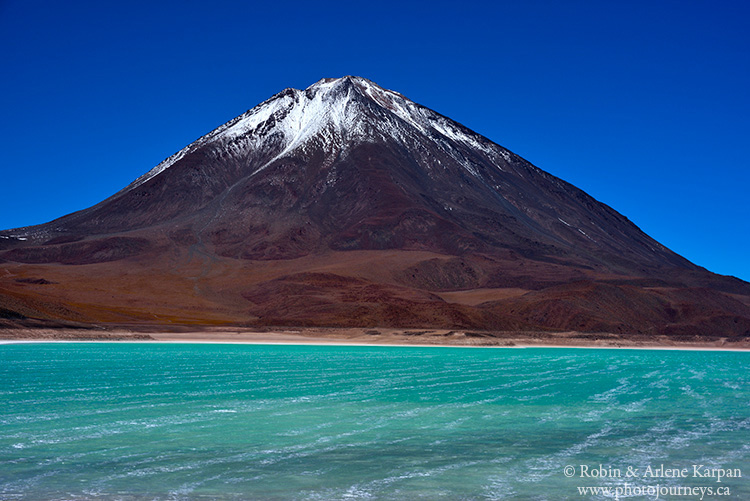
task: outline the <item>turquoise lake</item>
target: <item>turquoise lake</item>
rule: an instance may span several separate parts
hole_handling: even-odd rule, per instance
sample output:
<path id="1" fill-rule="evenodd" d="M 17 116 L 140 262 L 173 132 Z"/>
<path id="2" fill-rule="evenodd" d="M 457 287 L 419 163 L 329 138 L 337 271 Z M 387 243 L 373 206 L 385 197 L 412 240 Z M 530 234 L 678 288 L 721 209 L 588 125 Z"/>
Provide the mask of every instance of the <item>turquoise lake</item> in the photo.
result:
<path id="1" fill-rule="evenodd" d="M 0 345 L 0 500 L 57 500 L 354 499 L 511 499 L 532 500 L 615 499 L 614 489 L 636 488 L 618 499 L 656 499 L 656 488 L 727 488 L 726 494 L 703 499 L 750 499 L 750 353 L 737 352 L 531 348 L 448 348 L 132 343 L 37 343 Z M 648 467 L 654 473 L 660 466 L 688 473 L 684 477 L 642 476 Z M 696 465 L 699 473 L 712 470 L 742 474 L 729 479 L 694 475 Z M 609 494 L 579 493 L 579 486 L 613 488 Z M 701 495 L 661 495 L 657 499 L 701 499 Z M 639 472 L 631 477 L 624 476 L 630 467 Z"/>

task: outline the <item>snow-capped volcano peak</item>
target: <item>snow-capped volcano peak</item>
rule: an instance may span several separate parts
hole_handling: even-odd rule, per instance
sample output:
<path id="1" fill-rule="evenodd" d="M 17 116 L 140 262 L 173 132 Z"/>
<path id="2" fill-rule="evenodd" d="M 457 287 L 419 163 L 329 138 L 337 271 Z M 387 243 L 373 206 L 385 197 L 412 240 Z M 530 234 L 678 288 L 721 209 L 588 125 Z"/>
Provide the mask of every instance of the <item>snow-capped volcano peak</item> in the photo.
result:
<path id="1" fill-rule="evenodd" d="M 173 165 L 188 154 L 212 143 L 236 145 L 242 142 L 245 149 L 275 149 L 267 143 L 274 143 L 277 147 L 278 151 L 274 158 L 279 158 L 299 146 L 306 140 L 328 128 L 341 134 L 347 131 L 356 132 L 352 127 L 357 115 L 351 106 L 351 94 L 356 91 L 346 83 L 356 83 L 357 89 L 368 89 L 376 85 L 360 77 L 343 77 L 336 79 L 323 79 L 303 90 L 288 88 L 197 140 L 162 162 L 150 171 L 137 179 L 123 192 L 140 186 Z"/>
<path id="2" fill-rule="evenodd" d="M 367 89 L 379 89 L 379 91 L 396 93 L 383 88 L 374 82 L 362 77 L 348 75 L 340 78 L 324 78 L 316 82 L 305 89 L 306 92 L 318 92 L 329 93 L 343 87 L 353 86 L 363 92 Z"/>
<path id="3" fill-rule="evenodd" d="M 125 191 L 138 187 L 170 167 L 191 152 L 212 145 L 216 155 L 229 154 L 241 154 L 250 150 L 274 152 L 256 171 L 304 146 L 314 138 L 328 148 L 337 150 L 356 143 L 394 138 L 404 144 L 416 134 L 451 142 L 458 142 L 491 155 L 506 157 L 507 152 L 501 148 L 488 148 L 488 142 L 476 134 L 393 91 L 384 88 L 365 78 L 353 76 L 339 78 L 324 78 L 303 90 L 288 88 L 187 146 L 132 183 Z M 475 175 L 472 167 L 466 167 Z"/>
<path id="4" fill-rule="evenodd" d="M 323 78 L 309 86 L 306 90 L 309 91 L 321 91 L 326 92 L 341 85 L 348 83 L 354 83 L 367 86 L 378 86 L 373 82 L 361 77 L 349 75 L 339 78 Z"/>

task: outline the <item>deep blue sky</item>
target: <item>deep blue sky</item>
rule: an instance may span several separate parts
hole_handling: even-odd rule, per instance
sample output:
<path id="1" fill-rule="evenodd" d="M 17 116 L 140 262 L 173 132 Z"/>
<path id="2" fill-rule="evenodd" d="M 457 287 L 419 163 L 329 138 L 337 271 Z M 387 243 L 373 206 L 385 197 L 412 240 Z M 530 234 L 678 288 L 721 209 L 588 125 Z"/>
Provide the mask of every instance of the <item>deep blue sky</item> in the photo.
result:
<path id="1" fill-rule="evenodd" d="M 750 174 L 747 151 L 750 139 L 750 1 L 600 1 L 390 2 L 229 2 L 225 1 L 107 2 L 0 0 L 0 173 L 0 229 L 37 224 L 95 204 L 115 192 L 185 145 L 286 87 L 304 88 L 321 78 L 354 74 L 369 78 L 466 125 L 615 208 L 660 242 L 709 270 L 750 280 Z"/>

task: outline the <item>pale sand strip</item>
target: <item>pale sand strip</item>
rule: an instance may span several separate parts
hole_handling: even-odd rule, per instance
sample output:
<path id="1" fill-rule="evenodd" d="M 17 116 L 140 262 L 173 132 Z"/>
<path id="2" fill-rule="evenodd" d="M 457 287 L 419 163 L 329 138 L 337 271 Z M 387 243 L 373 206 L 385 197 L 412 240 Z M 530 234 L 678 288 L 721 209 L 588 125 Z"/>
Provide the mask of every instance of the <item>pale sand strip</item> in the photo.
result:
<path id="1" fill-rule="evenodd" d="M 104 332 L 35 330 L 0 331 L 0 344 L 27 342 L 131 342 L 154 343 L 194 343 L 292 345 L 364 346 L 458 347 L 477 348 L 567 348 L 612 349 L 690 350 L 711 351 L 750 351 L 750 341 L 735 342 L 715 341 L 682 343 L 662 338 L 653 340 L 635 340 L 603 333 L 598 340 L 577 337 L 580 333 L 546 333 L 542 335 L 530 336 L 523 332 L 503 333 L 497 337 L 483 337 L 475 333 L 459 331 L 404 329 L 338 329 L 304 328 L 261 332 L 251 329 L 234 329 L 225 327 L 190 330 L 183 332 L 139 332 L 128 329 L 116 329 Z M 151 339 L 144 339 L 146 333 Z"/>
<path id="2" fill-rule="evenodd" d="M 750 346 L 716 346 L 711 344 L 669 345 L 634 344 L 630 345 L 596 344 L 578 344 L 569 342 L 557 344 L 529 343 L 527 339 L 509 340 L 513 344 L 463 344 L 446 342 L 440 343 L 420 343 L 407 339 L 395 337 L 382 340 L 364 341 L 360 339 L 343 339 L 307 336 L 282 333 L 253 333 L 259 336 L 249 336 L 244 333 L 238 336 L 225 337 L 221 336 L 208 336 L 203 333 L 191 333 L 187 336 L 183 333 L 152 333 L 153 341 L 140 341 L 138 342 L 233 344 L 288 345 L 352 346 L 405 347 L 458 348 L 569 348 L 592 349 L 666 350 L 709 351 L 725 351 L 750 352 Z"/>

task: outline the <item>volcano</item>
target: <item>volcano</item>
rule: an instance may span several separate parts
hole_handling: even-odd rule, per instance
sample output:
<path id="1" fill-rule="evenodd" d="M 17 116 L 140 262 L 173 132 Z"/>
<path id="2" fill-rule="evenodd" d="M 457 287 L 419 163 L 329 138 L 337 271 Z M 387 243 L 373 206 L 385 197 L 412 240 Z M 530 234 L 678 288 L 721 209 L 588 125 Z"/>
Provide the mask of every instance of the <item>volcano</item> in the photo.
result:
<path id="1" fill-rule="evenodd" d="M 40 225 L 0 232 L 0 316 L 7 325 L 31 320 L 110 324 L 173 324 L 471 328 L 485 331 L 506 330 L 613 332 L 625 334 L 741 338 L 750 335 L 750 283 L 713 274 L 664 247 L 615 210 L 458 123 L 366 79 L 350 76 L 319 81 L 304 90 L 286 89 L 182 149 L 114 195 L 92 207 Z"/>

